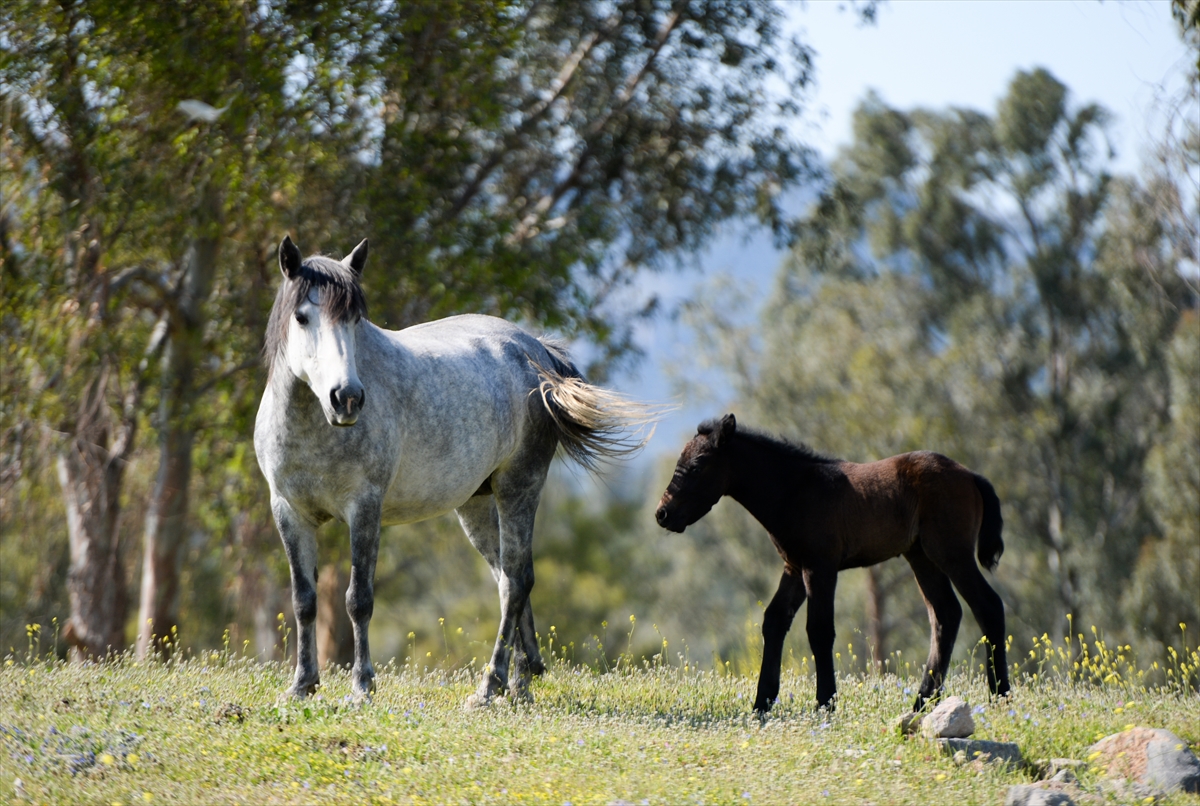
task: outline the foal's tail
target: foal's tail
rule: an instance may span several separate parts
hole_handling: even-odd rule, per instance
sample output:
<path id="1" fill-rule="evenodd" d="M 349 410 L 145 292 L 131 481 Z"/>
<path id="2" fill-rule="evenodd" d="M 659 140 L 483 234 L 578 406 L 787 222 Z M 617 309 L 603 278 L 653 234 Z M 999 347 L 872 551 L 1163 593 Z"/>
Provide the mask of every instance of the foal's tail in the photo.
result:
<path id="1" fill-rule="evenodd" d="M 652 408 L 586 382 L 561 345 L 543 340 L 553 366 L 543 366 L 531 358 L 531 362 L 540 380 L 538 390 L 547 411 L 555 423 L 560 443 L 567 455 L 589 470 L 596 470 L 598 461 L 628 455 L 640 450 L 651 437 L 660 412 Z"/>
<path id="2" fill-rule="evenodd" d="M 1002 534 L 1003 522 L 999 500 L 991 483 L 981 475 L 974 473 L 974 479 L 983 499 L 983 518 L 977 545 L 977 556 L 981 564 L 989 570 L 994 570 L 997 566 L 1004 549 Z"/>

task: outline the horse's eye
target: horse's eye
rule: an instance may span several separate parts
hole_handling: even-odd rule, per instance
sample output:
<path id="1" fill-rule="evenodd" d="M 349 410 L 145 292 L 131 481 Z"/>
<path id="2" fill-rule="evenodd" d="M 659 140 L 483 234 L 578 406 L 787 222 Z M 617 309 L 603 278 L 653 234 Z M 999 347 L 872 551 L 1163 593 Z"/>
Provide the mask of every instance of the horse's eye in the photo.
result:
<path id="1" fill-rule="evenodd" d="M 302 326 L 306 326 L 309 321 L 307 316 L 301 313 L 297 313 L 295 317 L 298 324 Z"/>

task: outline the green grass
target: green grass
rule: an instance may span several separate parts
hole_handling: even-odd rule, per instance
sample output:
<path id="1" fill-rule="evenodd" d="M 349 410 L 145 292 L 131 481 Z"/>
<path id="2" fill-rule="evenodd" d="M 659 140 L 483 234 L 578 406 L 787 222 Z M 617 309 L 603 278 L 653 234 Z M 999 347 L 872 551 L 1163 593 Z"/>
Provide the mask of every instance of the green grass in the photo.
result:
<path id="1" fill-rule="evenodd" d="M 913 680 L 887 676 L 842 675 L 837 713 L 813 712 L 814 680 L 795 672 L 785 675 L 780 704 L 764 723 L 751 714 L 755 678 L 651 663 L 634 670 L 604 673 L 559 661 L 533 687 L 533 705 L 500 702 L 485 711 L 465 712 L 461 705 L 474 687 L 473 671 L 425 672 L 389 665 L 381 668 L 374 702 L 361 708 L 350 703 L 346 672 L 326 673 L 321 695 L 302 704 L 282 698 L 290 669 L 215 653 L 181 663 L 137 663 L 129 659 L 89 665 L 9 659 L 0 669 L 0 803 L 14 799 L 18 777 L 27 802 L 42 803 L 613 803 L 1002 803 L 1006 786 L 1034 779 L 1031 770 L 959 767 L 921 740 L 903 739 L 894 732 L 895 719 L 911 705 Z M 1194 693 L 1139 689 L 1130 675 L 1096 685 L 1065 677 L 1021 677 L 1007 702 L 988 704 L 983 680 L 958 668 L 946 689 L 980 706 L 976 737 L 1018 742 L 1028 760 L 1056 757 L 1084 758 L 1094 740 L 1134 724 L 1169 728 L 1195 746 L 1200 740 L 1200 698 Z M 1200 797 L 1175 795 L 1165 803 L 1200 803 Z M 1084 785 L 1095 785 L 1095 773 L 1083 774 Z"/>

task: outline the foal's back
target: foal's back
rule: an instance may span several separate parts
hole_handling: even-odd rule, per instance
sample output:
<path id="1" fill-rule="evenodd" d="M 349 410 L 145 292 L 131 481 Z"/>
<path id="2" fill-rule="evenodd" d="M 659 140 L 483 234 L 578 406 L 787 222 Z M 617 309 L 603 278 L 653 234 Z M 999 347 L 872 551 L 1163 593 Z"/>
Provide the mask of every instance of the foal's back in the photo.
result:
<path id="1" fill-rule="evenodd" d="M 982 497 L 976 486 L 974 473 L 948 457 L 929 451 L 915 451 L 868 463 L 839 462 L 834 466 L 843 479 L 829 499 L 830 526 L 840 557 L 839 568 L 848 568 L 872 565 L 910 551 L 920 540 L 923 547 L 929 543 L 921 538 L 937 536 L 937 553 L 945 553 L 947 539 L 969 556 L 974 546 L 982 515 Z"/>

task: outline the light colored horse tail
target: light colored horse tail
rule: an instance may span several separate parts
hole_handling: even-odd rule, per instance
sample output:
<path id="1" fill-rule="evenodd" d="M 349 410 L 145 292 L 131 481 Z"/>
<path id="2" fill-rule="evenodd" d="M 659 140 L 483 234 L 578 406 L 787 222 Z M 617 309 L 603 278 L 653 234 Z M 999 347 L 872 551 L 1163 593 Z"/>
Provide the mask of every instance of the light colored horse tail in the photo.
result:
<path id="1" fill-rule="evenodd" d="M 662 412 L 585 381 L 562 347 L 556 343 L 543 341 L 551 359 L 552 367 L 546 367 L 531 358 L 530 363 L 537 372 L 540 382 L 537 390 L 547 411 L 556 425 L 560 444 L 567 455 L 588 470 L 595 471 L 599 461 L 630 455 L 641 449 L 653 434 L 655 424 Z"/>

